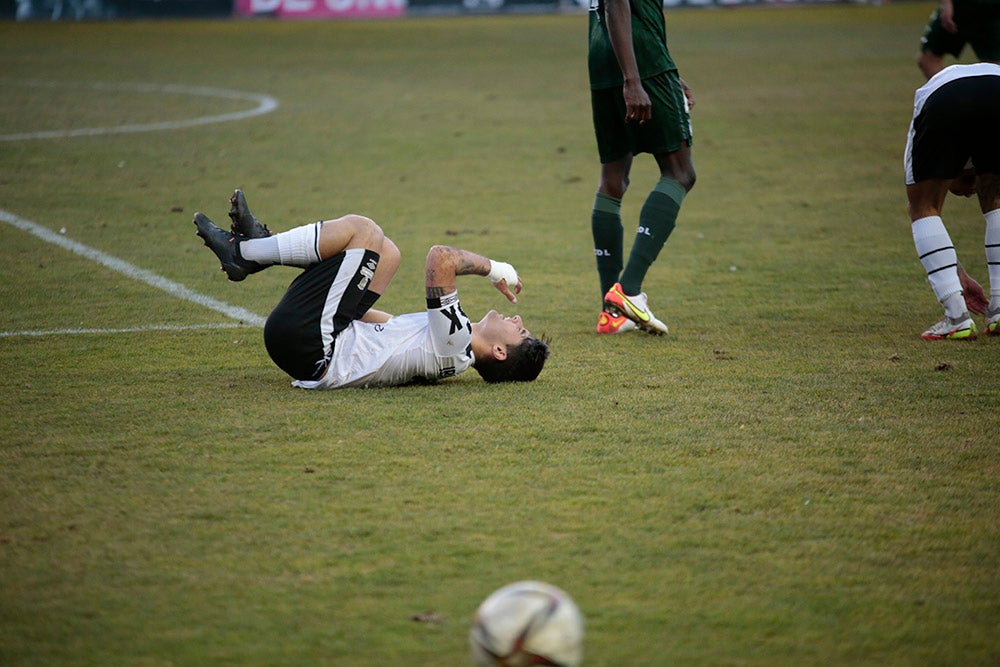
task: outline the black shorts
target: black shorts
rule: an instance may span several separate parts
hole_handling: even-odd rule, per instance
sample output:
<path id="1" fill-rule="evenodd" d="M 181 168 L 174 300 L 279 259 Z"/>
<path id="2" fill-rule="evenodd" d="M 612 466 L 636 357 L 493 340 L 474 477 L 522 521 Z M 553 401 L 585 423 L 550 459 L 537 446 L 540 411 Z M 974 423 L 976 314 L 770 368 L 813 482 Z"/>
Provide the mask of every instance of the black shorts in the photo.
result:
<path id="1" fill-rule="evenodd" d="M 955 80 L 944 85 L 929 96 L 919 114 L 913 119 L 912 132 L 906 149 L 907 183 L 911 184 L 930 179 L 952 179 L 959 175 L 970 159 L 977 173 L 989 173 L 1000 174 L 1000 76 L 974 76 Z"/>
<path id="2" fill-rule="evenodd" d="M 315 380 L 321 378 L 326 370 L 333 352 L 336 335 L 365 313 L 374 299 L 367 288 L 378 262 L 378 253 L 362 249 L 349 249 L 307 268 L 293 281 L 267 319 L 264 329 L 264 342 L 269 355 L 276 365 L 296 380 Z"/>

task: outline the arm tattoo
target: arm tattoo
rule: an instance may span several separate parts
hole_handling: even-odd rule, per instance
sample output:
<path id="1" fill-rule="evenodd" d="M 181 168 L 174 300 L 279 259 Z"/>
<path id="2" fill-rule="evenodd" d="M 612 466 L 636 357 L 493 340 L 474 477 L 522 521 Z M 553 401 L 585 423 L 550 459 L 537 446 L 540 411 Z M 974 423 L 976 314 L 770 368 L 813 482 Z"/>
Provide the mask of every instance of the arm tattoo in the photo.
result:
<path id="1" fill-rule="evenodd" d="M 462 257 L 457 268 L 456 273 L 458 275 L 467 275 L 479 273 L 480 269 L 480 263 L 475 261 L 473 257 Z"/>

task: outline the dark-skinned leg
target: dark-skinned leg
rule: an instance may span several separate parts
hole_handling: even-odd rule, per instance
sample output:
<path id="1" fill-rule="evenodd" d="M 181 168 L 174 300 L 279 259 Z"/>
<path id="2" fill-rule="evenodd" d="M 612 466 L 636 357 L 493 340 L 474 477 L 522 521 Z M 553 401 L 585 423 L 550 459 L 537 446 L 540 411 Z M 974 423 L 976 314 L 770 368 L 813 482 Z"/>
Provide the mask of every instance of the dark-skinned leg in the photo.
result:
<path id="1" fill-rule="evenodd" d="M 623 290 L 628 294 L 639 294 L 646 274 L 674 229 L 684 196 L 694 185 L 696 178 L 690 147 L 685 144 L 679 150 L 654 156 L 661 172 L 661 178 L 647 197 L 640 214 L 638 228 L 629 258 L 620 280 Z"/>
<path id="2" fill-rule="evenodd" d="M 600 283 L 600 298 L 618 281 L 623 265 L 624 256 L 623 245 L 623 229 L 621 217 L 621 203 L 628 186 L 629 176 L 633 155 L 629 154 L 619 160 L 601 165 L 600 182 L 593 207 L 591 224 L 595 255 Z"/>

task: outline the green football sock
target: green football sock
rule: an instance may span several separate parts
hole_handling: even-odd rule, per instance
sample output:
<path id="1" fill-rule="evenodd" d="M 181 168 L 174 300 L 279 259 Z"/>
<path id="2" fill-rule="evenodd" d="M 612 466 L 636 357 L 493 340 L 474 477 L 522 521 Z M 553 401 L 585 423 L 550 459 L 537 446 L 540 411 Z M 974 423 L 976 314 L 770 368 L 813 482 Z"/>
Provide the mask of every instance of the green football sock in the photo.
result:
<path id="1" fill-rule="evenodd" d="M 643 280 L 649 268 L 653 263 L 675 227 L 677 217 L 686 191 L 675 179 L 662 177 L 648 196 L 640 214 L 639 225 L 630 255 L 620 280 L 624 293 L 634 295 L 641 293 Z"/>
<path id="2" fill-rule="evenodd" d="M 599 192 L 595 196 L 591 223 L 595 254 L 601 289 L 600 299 L 618 280 L 623 261 L 623 229 L 621 221 L 621 200 Z"/>

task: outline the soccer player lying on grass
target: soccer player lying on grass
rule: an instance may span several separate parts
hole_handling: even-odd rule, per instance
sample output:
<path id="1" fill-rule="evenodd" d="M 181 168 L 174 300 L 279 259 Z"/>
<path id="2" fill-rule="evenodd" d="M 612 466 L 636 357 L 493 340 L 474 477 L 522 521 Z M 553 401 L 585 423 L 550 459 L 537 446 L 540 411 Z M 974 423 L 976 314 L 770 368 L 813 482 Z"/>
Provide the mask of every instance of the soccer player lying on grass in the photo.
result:
<path id="1" fill-rule="evenodd" d="M 995 128 L 1000 114 L 1000 64 L 979 63 L 968 65 L 952 65 L 935 75 L 915 93 L 913 117 L 910 124 L 904 158 L 906 190 L 914 245 L 935 295 L 944 308 L 944 317 L 921 335 L 928 340 L 977 338 L 977 327 L 969 312 L 984 311 L 984 327 L 987 334 L 1000 336 L 1000 136 Z M 977 195 L 986 224 L 985 249 L 990 286 L 990 298 L 987 304 L 980 286 L 965 273 L 941 216 L 948 191 L 961 196 Z"/>
<path id="2" fill-rule="evenodd" d="M 398 249 L 377 224 L 366 217 L 351 214 L 273 234 L 250 213 L 243 192 L 236 190 L 230 201 L 231 230 L 223 230 L 199 212 L 194 217 L 197 233 L 217 257 L 230 280 L 237 281 L 275 264 L 300 267 L 305 270 L 295 278 L 264 324 L 264 339 L 268 353 L 276 365 L 295 379 L 292 385 L 308 389 L 392 386 L 451 377 L 473 366 L 487 382 L 533 381 L 540 372 L 549 352 L 548 340 L 532 337 L 518 316 L 506 317 L 491 309 L 479 322 L 471 322 L 460 306 L 455 278 L 461 275 L 485 275 L 508 300 L 516 304 L 522 285 L 513 266 L 465 250 L 444 246 L 431 247 L 426 260 L 426 311 L 396 316 L 371 308 L 394 276 L 402 258 Z"/>

